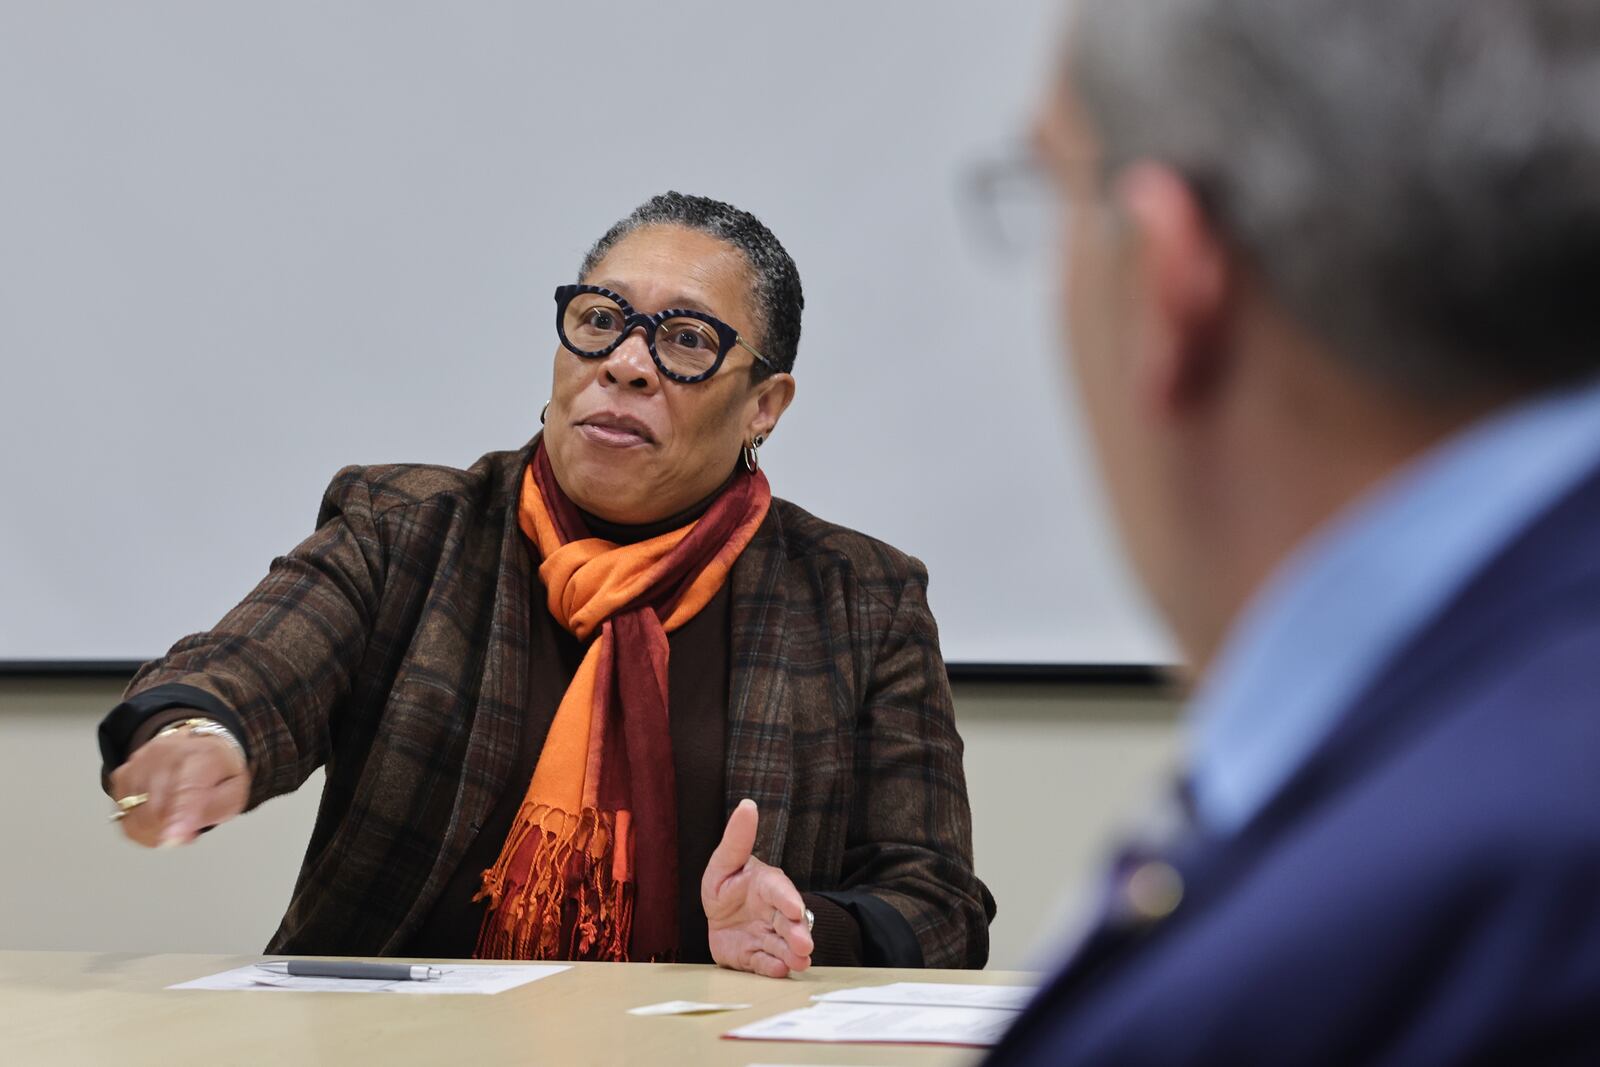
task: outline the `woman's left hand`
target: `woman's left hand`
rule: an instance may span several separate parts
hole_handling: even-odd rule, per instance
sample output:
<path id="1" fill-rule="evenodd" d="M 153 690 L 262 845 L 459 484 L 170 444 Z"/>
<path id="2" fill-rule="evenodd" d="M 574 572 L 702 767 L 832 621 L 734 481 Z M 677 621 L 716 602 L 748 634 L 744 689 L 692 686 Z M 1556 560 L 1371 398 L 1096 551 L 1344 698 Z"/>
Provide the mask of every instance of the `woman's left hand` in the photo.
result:
<path id="1" fill-rule="evenodd" d="M 710 951 L 715 962 L 724 967 L 780 978 L 809 967 L 814 945 L 800 893 L 783 871 L 752 856 L 758 822 L 758 809 L 753 800 L 743 799 L 730 816 L 723 838 L 712 855 L 702 880 L 702 902 L 708 922 Z"/>

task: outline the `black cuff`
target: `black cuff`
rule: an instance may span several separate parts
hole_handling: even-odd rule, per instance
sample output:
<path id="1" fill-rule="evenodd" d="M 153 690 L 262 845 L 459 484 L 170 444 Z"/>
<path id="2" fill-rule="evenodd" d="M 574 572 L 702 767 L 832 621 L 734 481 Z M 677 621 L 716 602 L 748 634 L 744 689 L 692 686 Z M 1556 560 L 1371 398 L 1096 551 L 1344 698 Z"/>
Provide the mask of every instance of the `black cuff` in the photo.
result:
<path id="1" fill-rule="evenodd" d="M 827 899 L 851 914 L 859 926 L 865 966 L 922 968 L 925 964 L 921 947 L 909 922 L 891 905 L 869 892 L 857 891 L 812 891 L 817 896 Z"/>
<path id="2" fill-rule="evenodd" d="M 236 712 L 211 693 L 193 686 L 176 683 L 170 683 L 153 687 L 130 697 L 111 710 L 98 726 L 98 740 L 103 762 L 102 783 L 106 781 L 111 771 L 127 760 L 132 737 L 141 724 L 152 715 L 174 707 L 191 707 L 226 726 L 243 747 L 247 765 L 250 757 L 249 745 L 241 719 Z"/>
<path id="3" fill-rule="evenodd" d="M 852 913 L 823 894 L 808 892 L 802 894 L 802 899 L 816 920 L 811 931 L 814 945 L 810 961 L 817 966 L 863 966 L 865 957 L 860 926 Z"/>

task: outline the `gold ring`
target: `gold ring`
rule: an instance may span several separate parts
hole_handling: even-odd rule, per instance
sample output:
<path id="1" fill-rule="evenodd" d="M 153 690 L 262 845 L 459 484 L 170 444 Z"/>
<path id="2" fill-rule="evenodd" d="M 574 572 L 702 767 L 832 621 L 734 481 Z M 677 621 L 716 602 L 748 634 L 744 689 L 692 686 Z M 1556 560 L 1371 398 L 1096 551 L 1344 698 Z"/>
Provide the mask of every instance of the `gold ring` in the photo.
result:
<path id="1" fill-rule="evenodd" d="M 140 793 L 114 799 L 118 809 L 109 815 L 109 821 L 115 822 L 123 819 L 136 808 L 148 802 L 150 798 L 149 793 Z"/>

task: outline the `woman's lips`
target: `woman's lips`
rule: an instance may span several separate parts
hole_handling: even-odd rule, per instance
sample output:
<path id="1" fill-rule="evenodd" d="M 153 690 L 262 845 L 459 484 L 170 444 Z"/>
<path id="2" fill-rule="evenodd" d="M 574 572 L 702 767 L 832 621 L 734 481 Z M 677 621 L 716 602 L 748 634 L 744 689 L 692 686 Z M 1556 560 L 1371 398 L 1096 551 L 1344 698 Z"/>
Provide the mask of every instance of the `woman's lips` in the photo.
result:
<path id="1" fill-rule="evenodd" d="M 583 422 L 576 427 L 588 440 L 603 446 L 617 448 L 638 447 L 651 443 L 648 437 L 641 431 L 624 425 L 616 425 L 598 422 Z"/>

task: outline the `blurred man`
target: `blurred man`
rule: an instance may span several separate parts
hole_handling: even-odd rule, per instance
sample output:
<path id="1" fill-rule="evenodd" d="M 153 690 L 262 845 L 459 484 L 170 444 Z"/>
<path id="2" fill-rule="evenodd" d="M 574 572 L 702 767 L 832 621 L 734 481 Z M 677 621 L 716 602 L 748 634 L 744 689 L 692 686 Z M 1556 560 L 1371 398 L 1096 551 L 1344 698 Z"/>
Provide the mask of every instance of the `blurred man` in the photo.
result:
<path id="1" fill-rule="evenodd" d="M 1037 150 L 1070 214 L 1061 224 L 1073 368 L 1129 555 L 1197 673 L 1183 780 L 1164 831 L 1130 844 L 1110 873 L 1101 918 L 994 1056 L 1001 1063 L 1414 1064 L 1600 1062 L 1600 293 L 1600 4 L 1567 0 L 1088 0 L 1077 8 L 1068 58 L 1037 127 Z"/>

